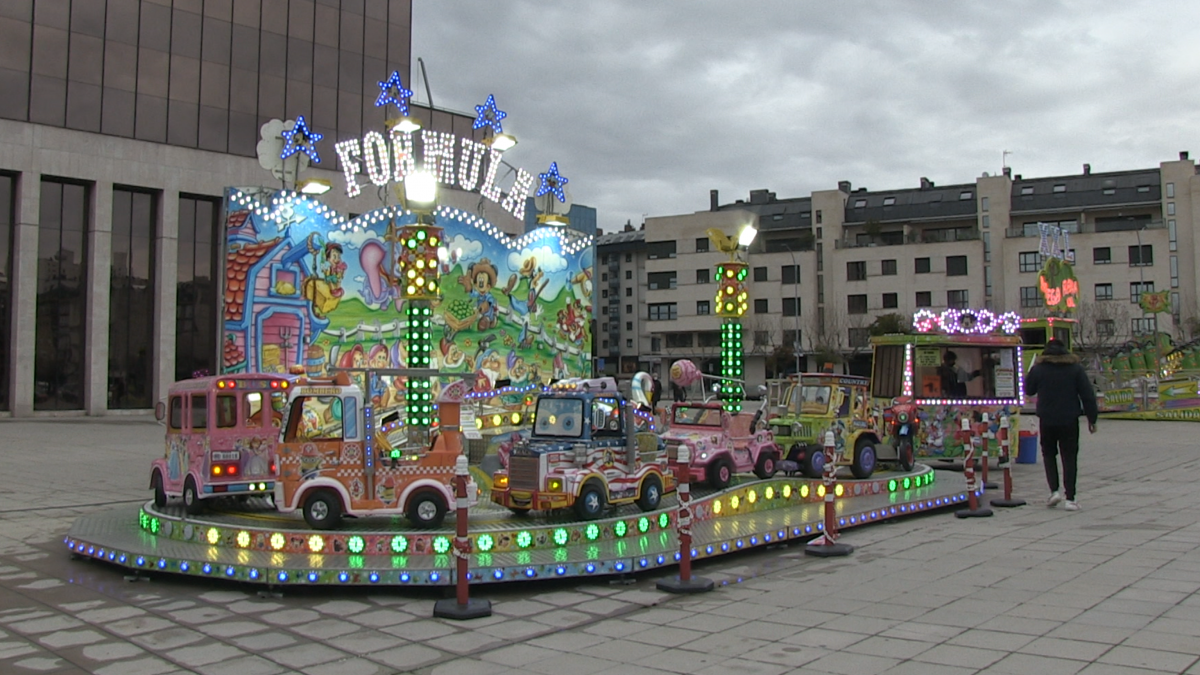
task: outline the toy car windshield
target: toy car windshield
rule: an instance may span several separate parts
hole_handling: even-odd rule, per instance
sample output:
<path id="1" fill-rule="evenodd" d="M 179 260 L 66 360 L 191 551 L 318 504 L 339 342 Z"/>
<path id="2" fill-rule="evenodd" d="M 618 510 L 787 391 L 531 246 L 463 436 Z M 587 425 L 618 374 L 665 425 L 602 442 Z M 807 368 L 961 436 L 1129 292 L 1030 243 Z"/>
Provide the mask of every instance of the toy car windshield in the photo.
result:
<path id="1" fill-rule="evenodd" d="M 543 398 L 538 401 L 534 425 L 534 435 L 541 437 L 553 437 L 576 438 L 582 437 L 584 425 L 584 400 L 577 398 L 558 399 L 548 398 Z"/>
<path id="2" fill-rule="evenodd" d="M 696 407 L 688 407 L 680 406 L 674 410 L 673 424 L 721 427 L 721 422 L 720 411 L 712 408 Z"/>
<path id="3" fill-rule="evenodd" d="M 831 390 L 830 386 L 815 386 L 807 385 L 800 388 L 800 414 L 824 414 L 828 413 Z"/>

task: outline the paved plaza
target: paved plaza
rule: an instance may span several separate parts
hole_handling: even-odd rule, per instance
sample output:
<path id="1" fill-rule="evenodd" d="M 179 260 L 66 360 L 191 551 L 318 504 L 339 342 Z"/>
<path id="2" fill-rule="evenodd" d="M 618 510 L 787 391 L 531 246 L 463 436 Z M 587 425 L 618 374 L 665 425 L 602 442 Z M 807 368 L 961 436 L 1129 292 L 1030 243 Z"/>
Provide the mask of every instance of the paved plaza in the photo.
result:
<path id="1" fill-rule="evenodd" d="M 1102 421 L 1095 437 L 1084 433 L 1078 513 L 1046 508 L 1041 465 L 1015 465 L 1016 494 L 1032 503 L 985 519 L 958 520 L 948 511 L 850 530 L 842 540 L 857 547 L 851 558 L 807 558 L 800 547 L 761 549 L 705 562 L 696 571 L 718 582 L 717 590 L 700 596 L 670 596 L 654 590 L 659 574 L 617 580 L 581 580 L 474 588 L 473 594 L 493 600 L 494 616 L 462 623 L 432 619 L 436 590 L 290 588 L 282 595 L 190 578 L 127 579 L 123 569 L 70 558 L 61 540 L 76 516 L 147 500 L 148 464 L 161 451 L 162 429 L 142 416 L 95 419 L 0 420 L 4 467 L 0 475 L 0 673 L 198 674 L 214 675 L 414 673 L 444 675 L 531 673 L 550 675 L 685 673 L 690 675 L 805 673 L 952 675 L 958 673 L 1071 674 L 1200 673 L 1200 450 L 1196 423 Z M 962 480 L 961 474 L 945 473 L 940 480 Z"/>

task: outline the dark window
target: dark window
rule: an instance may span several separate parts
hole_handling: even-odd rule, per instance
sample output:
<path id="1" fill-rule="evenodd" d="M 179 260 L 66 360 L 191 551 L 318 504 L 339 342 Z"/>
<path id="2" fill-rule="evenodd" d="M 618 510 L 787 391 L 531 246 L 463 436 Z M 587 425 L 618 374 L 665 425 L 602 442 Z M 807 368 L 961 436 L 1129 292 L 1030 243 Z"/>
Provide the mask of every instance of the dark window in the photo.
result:
<path id="1" fill-rule="evenodd" d="M 1156 331 L 1156 317 L 1146 317 L 1144 318 L 1135 318 L 1131 320 L 1131 330 L 1133 335 L 1137 336 L 1150 335 Z"/>
<path id="2" fill-rule="evenodd" d="M 756 282 L 764 282 L 768 280 L 768 276 L 767 267 L 754 267 L 753 270 L 753 280 Z"/>
<path id="3" fill-rule="evenodd" d="M 897 260 L 893 259 L 881 260 L 881 275 L 897 275 Z"/>
<path id="4" fill-rule="evenodd" d="M 675 271 L 668 272 L 655 272 L 647 274 L 648 290 L 655 290 L 674 289 L 677 285 L 677 276 Z"/>
<path id="5" fill-rule="evenodd" d="M 697 253 L 709 251 L 709 239 L 706 237 L 701 237 L 696 239 L 696 244 L 695 249 Z"/>
<path id="6" fill-rule="evenodd" d="M 1095 293 L 1095 300 L 1099 301 L 1104 300 L 1112 300 L 1114 296 L 1113 293 L 1113 285 L 1110 283 L 1099 283 L 1094 285 Z"/>
<path id="7" fill-rule="evenodd" d="M 898 293 L 884 293 L 882 296 L 882 307 L 886 309 L 892 308 L 890 309 L 898 308 Z"/>
<path id="8" fill-rule="evenodd" d="M 848 328 L 848 343 L 851 348 L 860 348 L 868 346 L 870 334 L 868 328 Z"/>
<path id="9" fill-rule="evenodd" d="M 967 256 L 947 256 L 946 261 L 946 276 L 964 276 L 968 275 L 968 269 Z"/>
<path id="10" fill-rule="evenodd" d="M 1115 335 L 1116 331 L 1115 324 L 1115 320 L 1111 319 L 1099 319 L 1096 323 L 1096 332 L 1098 337 L 1111 337 Z"/>
<path id="11" fill-rule="evenodd" d="M 222 269 L 217 260 L 220 251 L 219 200 L 201 197 L 182 196 L 179 202 L 178 225 L 178 266 L 176 296 L 176 360 L 175 380 L 187 379 L 199 372 L 217 375 L 222 366 L 216 361 L 218 350 L 218 269 Z M 230 342 L 221 346 L 226 366 L 232 368 L 245 362 L 244 345 Z M 236 219 L 248 214 L 235 212 L 229 218 Z"/>
<path id="12" fill-rule="evenodd" d="M 782 315 L 785 316 L 793 317 L 798 315 L 800 311 L 800 299 L 795 297 L 786 297 L 782 298 Z"/>
<path id="13" fill-rule="evenodd" d="M 1153 293 L 1155 284 L 1152 280 L 1148 282 L 1134 282 L 1130 283 L 1130 298 L 1132 303 L 1136 304 L 1140 302 L 1141 296 L 1144 293 Z"/>
<path id="14" fill-rule="evenodd" d="M 1097 247 L 1093 249 L 1093 264 L 1111 264 L 1111 247 Z"/>
<path id="15" fill-rule="evenodd" d="M 677 303 L 653 303 L 648 305 L 648 320 L 673 320 L 677 318 Z"/>
<path id="16" fill-rule="evenodd" d="M 799 283 L 799 265 L 785 265 L 781 267 L 781 280 L 783 284 L 791 284 L 793 285 Z"/>
<path id="17" fill-rule="evenodd" d="M 632 287 L 628 287 L 626 288 L 625 289 L 625 296 L 628 297 L 632 297 L 633 293 L 632 294 L 633 289 Z"/>
<path id="18" fill-rule="evenodd" d="M 710 315 L 710 302 L 712 301 L 706 300 L 696 301 L 696 315 Z"/>
<path id="19" fill-rule="evenodd" d="M 927 291 L 920 291 L 915 293 L 915 306 L 919 308 L 930 307 L 932 306 L 932 301 L 931 292 Z"/>
<path id="20" fill-rule="evenodd" d="M 14 176 L 7 174 L 0 174 L 0 336 L 5 336 L 0 341 L 0 410 L 10 410 L 9 371 L 9 363 L 11 344 L 10 319 L 11 297 L 10 281 L 12 269 L 11 255 L 14 230 L 13 226 L 16 182 Z"/>
<path id="21" fill-rule="evenodd" d="M 1037 273 L 1041 268 L 1041 260 L 1039 252 L 1019 252 L 1019 272 L 1024 273 Z"/>
<path id="22" fill-rule="evenodd" d="M 645 248 L 648 259 L 655 259 L 672 258 L 676 257 L 676 240 L 652 242 L 647 243 Z"/>
<path id="23" fill-rule="evenodd" d="M 764 314 L 769 312 L 769 300 L 765 298 L 756 298 L 754 301 L 754 312 L 757 314 Z"/>
<path id="24" fill-rule="evenodd" d="M 34 410 L 83 409 L 84 389 L 87 255 L 86 244 L 89 221 L 89 188 L 83 185 L 44 179 L 41 184 L 37 282 L 36 339 L 34 359 Z"/>
<path id="25" fill-rule="evenodd" d="M 1042 305 L 1040 294 L 1036 286 L 1022 286 L 1020 289 L 1020 306 L 1023 308 L 1035 308 Z"/>
<path id="26" fill-rule="evenodd" d="M 720 331 L 704 331 L 696 334 L 697 336 L 697 346 L 702 347 L 720 347 Z"/>
<path id="27" fill-rule="evenodd" d="M 1134 245 L 1128 247 L 1129 255 L 1129 262 L 1130 266 L 1153 266 L 1153 249 L 1152 245 L 1147 244 L 1145 245 Z"/>
<path id="28" fill-rule="evenodd" d="M 625 273 L 625 279 L 628 280 L 632 280 L 632 270 L 626 270 Z"/>
<path id="29" fill-rule="evenodd" d="M 867 295 L 863 294 L 847 295 L 847 310 L 849 314 L 867 314 L 868 308 Z"/>
<path id="30" fill-rule="evenodd" d="M 947 307 L 957 309 L 965 309 L 969 308 L 969 294 L 967 290 L 951 290 L 947 292 Z"/>
<path id="31" fill-rule="evenodd" d="M 112 215 L 112 247 L 109 288 L 110 298 L 109 321 L 108 407 L 114 409 L 143 409 L 152 407 L 154 350 L 152 313 L 146 313 L 145 308 L 154 307 L 155 291 L 154 247 L 157 217 L 157 198 L 154 194 L 117 188 L 113 192 Z"/>
<path id="32" fill-rule="evenodd" d="M 692 333 L 665 333 L 666 341 L 667 348 L 675 348 L 692 347 L 694 342 Z"/>
<path id="33" fill-rule="evenodd" d="M 931 269 L 931 258 L 926 257 L 922 258 L 914 258 L 914 272 L 918 274 L 926 273 L 930 273 Z"/>
<path id="34" fill-rule="evenodd" d="M 847 281 L 860 281 L 866 279 L 866 261 L 853 261 L 846 263 L 847 267 Z"/>
<path id="35" fill-rule="evenodd" d="M 710 270 L 706 268 L 696 270 L 696 284 L 706 284 L 710 283 Z"/>

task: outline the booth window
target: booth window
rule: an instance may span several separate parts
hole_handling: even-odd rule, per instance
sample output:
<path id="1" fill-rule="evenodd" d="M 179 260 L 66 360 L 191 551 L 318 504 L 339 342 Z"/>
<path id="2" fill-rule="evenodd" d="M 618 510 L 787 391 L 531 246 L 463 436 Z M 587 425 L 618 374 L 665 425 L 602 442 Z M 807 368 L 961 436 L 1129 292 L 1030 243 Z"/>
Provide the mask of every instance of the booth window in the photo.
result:
<path id="1" fill-rule="evenodd" d="M 882 398 L 894 398 L 902 395 L 904 369 L 905 349 L 904 345 L 880 345 L 875 347 L 874 360 L 874 370 L 872 379 L 873 387 L 872 396 Z"/>
<path id="2" fill-rule="evenodd" d="M 966 399 L 1014 399 L 1018 397 L 1016 368 L 1020 367 L 1014 346 L 939 345 L 935 346 L 915 346 L 914 351 L 914 385 L 919 389 L 918 398 Z"/>

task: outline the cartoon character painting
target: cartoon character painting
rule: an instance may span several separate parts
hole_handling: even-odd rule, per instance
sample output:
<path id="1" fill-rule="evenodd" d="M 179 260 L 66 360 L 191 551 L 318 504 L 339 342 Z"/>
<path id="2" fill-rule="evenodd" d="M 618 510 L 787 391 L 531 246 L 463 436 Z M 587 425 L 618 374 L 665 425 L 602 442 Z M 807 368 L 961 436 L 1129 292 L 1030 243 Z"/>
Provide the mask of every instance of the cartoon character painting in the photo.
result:
<path id="1" fill-rule="evenodd" d="M 496 283 L 497 275 L 496 267 L 485 257 L 469 266 L 466 275 L 460 277 L 460 282 L 475 306 L 478 318 L 476 326 L 477 330 L 484 331 L 494 327 L 497 322 L 498 306 L 494 297 L 491 292 Z"/>

